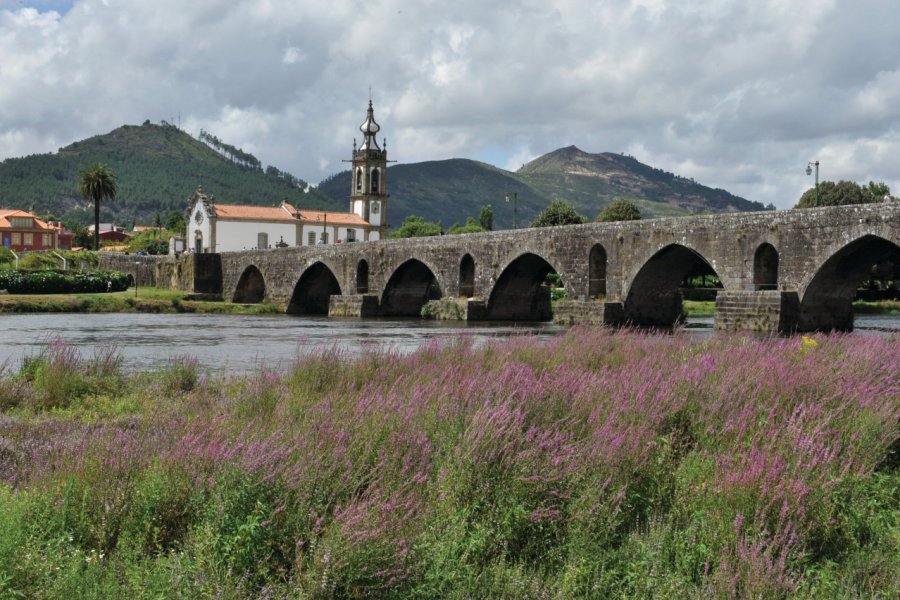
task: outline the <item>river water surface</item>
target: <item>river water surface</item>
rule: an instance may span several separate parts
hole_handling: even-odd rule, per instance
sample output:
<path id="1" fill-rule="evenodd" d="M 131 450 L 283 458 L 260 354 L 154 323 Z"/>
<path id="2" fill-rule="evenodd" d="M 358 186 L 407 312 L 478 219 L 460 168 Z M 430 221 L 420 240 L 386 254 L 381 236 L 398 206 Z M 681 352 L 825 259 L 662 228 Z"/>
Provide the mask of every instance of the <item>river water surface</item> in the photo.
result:
<path id="1" fill-rule="evenodd" d="M 431 339 L 462 335 L 471 337 L 476 345 L 493 338 L 517 335 L 533 335 L 543 338 L 559 335 L 568 328 L 550 323 L 479 323 L 424 321 L 420 319 L 382 319 L 364 320 L 265 315 L 140 314 L 130 313 L 67 314 L 0 314 L 0 364 L 18 370 L 23 358 L 38 354 L 48 342 L 59 339 L 78 348 L 85 358 L 97 350 L 113 346 L 122 358 L 124 369 L 131 371 L 151 370 L 178 356 L 192 356 L 213 373 L 247 373 L 263 367 L 285 370 L 299 356 L 335 348 L 352 357 L 372 348 L 410 353 Z M 855 322 L 858 334 L 900 334 L 900 316 L 859 316 Z M 688 319 L 686 330 L 694 336 L 711 335 L 713 320 L 709 318 Z"/>

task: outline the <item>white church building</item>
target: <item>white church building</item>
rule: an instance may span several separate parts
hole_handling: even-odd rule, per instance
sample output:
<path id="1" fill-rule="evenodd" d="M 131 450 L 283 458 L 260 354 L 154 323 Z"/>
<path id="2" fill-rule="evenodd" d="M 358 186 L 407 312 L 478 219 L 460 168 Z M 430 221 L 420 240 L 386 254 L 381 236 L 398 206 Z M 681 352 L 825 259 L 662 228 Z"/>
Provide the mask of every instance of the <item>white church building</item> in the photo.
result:
<path id="1" fill-rule="evenodd" d="M 186 245 L 192 251 L 198 253 L 212 253 L 293 246 L 373 241 L 385 238 L 387 218 L 387 188 L 386 183 L 387 161 L 386 140 L 380 148 L 375 137 L 380 129 L 374 118 L 372 103 L 370 99 L 366 121 L 359 127 L 365 137 L 359 147 L 353 141 L 352 176 L 349 212 L 340 212 L 299 209 L 285 201 L 277 206 L 235 205 L 214 203 L 200 186 L 189 200 Z"/>

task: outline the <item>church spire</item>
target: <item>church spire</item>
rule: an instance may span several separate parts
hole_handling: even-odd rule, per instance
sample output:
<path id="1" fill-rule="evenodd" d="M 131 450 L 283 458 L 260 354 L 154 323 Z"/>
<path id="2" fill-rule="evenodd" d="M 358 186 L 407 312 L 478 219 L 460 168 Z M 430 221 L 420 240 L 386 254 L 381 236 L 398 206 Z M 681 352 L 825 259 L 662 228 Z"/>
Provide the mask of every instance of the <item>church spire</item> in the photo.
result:
<path id="1" fill-rule="evenodd" d="M 380 127 L 374 118 L 374 112 L 371 99 L 370 98 L 367 113 L 367 117 L 365 121 L 360 127 L 361 132 L 365 135 L 364 140 L 360 148 L 362 150 L 381 150 L 377 144 L 376 135 L 380 131 Z"/>

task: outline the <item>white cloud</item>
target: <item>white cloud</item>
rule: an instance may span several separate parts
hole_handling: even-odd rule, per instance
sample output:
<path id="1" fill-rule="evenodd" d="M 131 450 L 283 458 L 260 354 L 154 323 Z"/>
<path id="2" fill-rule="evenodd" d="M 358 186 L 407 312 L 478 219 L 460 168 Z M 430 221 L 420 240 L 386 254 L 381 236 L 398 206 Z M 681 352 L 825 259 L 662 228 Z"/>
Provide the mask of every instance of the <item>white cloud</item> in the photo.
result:
<path id="1" fill-rule="evenodd" d="M 335 0 L 328 2 L 285 0 L 224 0 L 0 1 L 0 134 L 4 157 L 46 151 L 123 124 L 181 117 L 183 125 L 195 134 L 201 128 L 313 183 L 343 166 L 364 115 L 369 87 L 393 158 L 406 162 L 456 157 L 496 156 L 498 166 L 515 167 L 535 156 L 572 143 L 589 152 L 627 151 L 643 161 L 755 200 L 789 207 L 810 183 L 802 171 L 807 161 L 819 157 L 824 179 L 884 180 L 900 192 L 900 74 L 900 46 L 892 43 L 900 5 L 874 0 L 812 0 L 803 4 L 788 0 L 677 2 L 673 0 L 558 0 L 549 3 L 533 0 L 495 5 L 474 1 Z"/>

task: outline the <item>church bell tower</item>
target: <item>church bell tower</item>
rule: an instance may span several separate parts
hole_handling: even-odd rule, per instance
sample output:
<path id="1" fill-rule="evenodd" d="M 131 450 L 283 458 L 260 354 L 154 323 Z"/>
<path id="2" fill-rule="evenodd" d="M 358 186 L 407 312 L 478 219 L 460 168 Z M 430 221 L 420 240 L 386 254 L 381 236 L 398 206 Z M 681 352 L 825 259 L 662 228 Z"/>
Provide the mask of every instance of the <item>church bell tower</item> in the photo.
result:
<path id="1" fill-rule="evenodd" d="M 361 145 L 357 148 L 355 138 L 353 147 L 350 205 L 350 212 L 358 215 L 378 229 L 368 231 L 366 240 L 374 240 L 386 238 L 387 212 L 387 201 L 388 197 L 386 184 L 387 162 L 386 140 L 382 140 L 384 148 L 379 148 L 375 135 L 380 131 L 380 126 L 375 122 L 372 102 L 370 98 L 366 121 L 359 127 L 364 137 Z"/>

